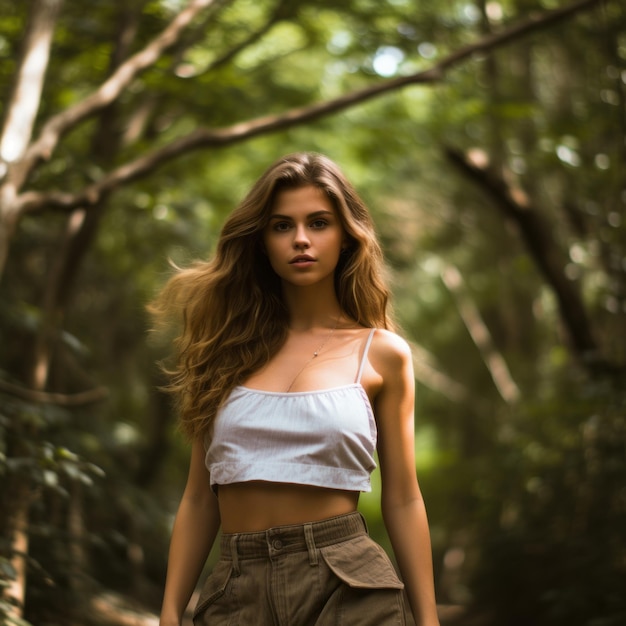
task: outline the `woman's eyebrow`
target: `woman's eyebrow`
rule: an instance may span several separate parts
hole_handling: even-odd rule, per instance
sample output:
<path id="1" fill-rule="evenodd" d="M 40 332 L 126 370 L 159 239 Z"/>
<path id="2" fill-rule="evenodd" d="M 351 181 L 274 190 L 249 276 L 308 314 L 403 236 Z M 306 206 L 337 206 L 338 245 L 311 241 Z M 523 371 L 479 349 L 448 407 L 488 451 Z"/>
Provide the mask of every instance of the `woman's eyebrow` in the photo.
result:
<path id="1" fill-rule="evenodd" d="M 333 215 L 332 211 L 325 210 L 316 211 L 311 213 L 307 215 L 307 219 L 324 216 Z M 273 213 L 275 214 L 270 215 L 270 219 L 274 219 L 293 220 L 292 216 L 285 215 L 277 213 Z"/>

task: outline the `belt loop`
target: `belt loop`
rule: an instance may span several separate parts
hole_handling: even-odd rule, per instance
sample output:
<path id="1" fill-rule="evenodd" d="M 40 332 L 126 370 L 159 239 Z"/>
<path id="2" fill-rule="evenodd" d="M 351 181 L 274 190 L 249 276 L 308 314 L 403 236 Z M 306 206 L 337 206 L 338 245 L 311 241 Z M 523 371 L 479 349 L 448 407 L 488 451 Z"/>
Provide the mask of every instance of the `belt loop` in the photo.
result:
<path id="1" fill-rule="evenodd" d="M 232 562 L 234 574 L 235 576 L 239 576 L 240 574 L 239 560 L 238 556 L 237 545 L 239 536 L 235 533 L 230 540 L 230 551 Z"/>
<path id="2" fill-rule="evenodd" d="M 312 567 L 318 565 L 318 556 L 314 540 L 313 528 L 311 523 L 306 523 L 303 528 L 307 547 L 309 556 L 309 562 Z"/>

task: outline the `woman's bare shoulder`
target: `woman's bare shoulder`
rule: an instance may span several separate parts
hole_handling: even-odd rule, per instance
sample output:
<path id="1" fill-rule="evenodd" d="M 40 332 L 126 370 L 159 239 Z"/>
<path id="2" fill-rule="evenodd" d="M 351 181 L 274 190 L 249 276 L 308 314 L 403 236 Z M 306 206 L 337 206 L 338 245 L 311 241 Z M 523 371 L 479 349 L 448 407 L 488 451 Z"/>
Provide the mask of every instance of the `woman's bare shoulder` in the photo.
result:
<path id="1" fill-rule="evenodd" d="M 378 364 L 379 368 L 389 373 L 403 368 L 407 363 L 411 361 L 411 350 L 407 341 L 402 337 L 394 332 L 383 329 L 377 329 L 372 340 L 371 353 L 371 360 Z"/>

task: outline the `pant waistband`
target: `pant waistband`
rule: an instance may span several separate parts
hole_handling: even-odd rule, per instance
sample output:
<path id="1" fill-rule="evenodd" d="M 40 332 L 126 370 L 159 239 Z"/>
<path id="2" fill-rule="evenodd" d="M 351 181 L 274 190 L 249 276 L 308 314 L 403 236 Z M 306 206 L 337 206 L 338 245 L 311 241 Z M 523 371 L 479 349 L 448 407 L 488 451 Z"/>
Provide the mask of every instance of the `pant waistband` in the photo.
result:
<path id="1" fill-rule="evenodd" d="M 362 514 L 355 512 L 319 521 L 294 525 L 287 525 L 270 528 L 265 531 L 223 534 L 221 538 L 221 558 L 233 561 L 236 568 L 239 560 L 268 557 L 275 558 L 282 554 L 308 550 L 310 560 L 317 562 L 316 548 L 327 546 L 367 533 L 367 526 Z"/>

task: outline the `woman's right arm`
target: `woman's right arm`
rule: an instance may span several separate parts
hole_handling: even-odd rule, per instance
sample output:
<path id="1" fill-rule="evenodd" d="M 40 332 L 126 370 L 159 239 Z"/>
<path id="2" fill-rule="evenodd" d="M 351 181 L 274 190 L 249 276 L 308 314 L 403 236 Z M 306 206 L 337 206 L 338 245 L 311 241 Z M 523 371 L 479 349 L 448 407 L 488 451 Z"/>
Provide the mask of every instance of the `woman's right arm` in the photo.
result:
<path id="1" fill-rule="evenodd" d="M 183 615 L 215 539 L 220 525 L 220 518 L 217 499 L 210 487 L 209 475 L 204 463 L 205 451 L 201 440 L 197 439 L 193 444 L 187 483 L 178 510 L 173 528 L 169 552 L 166 581 L 159 626 L 180 626 Z"/>

